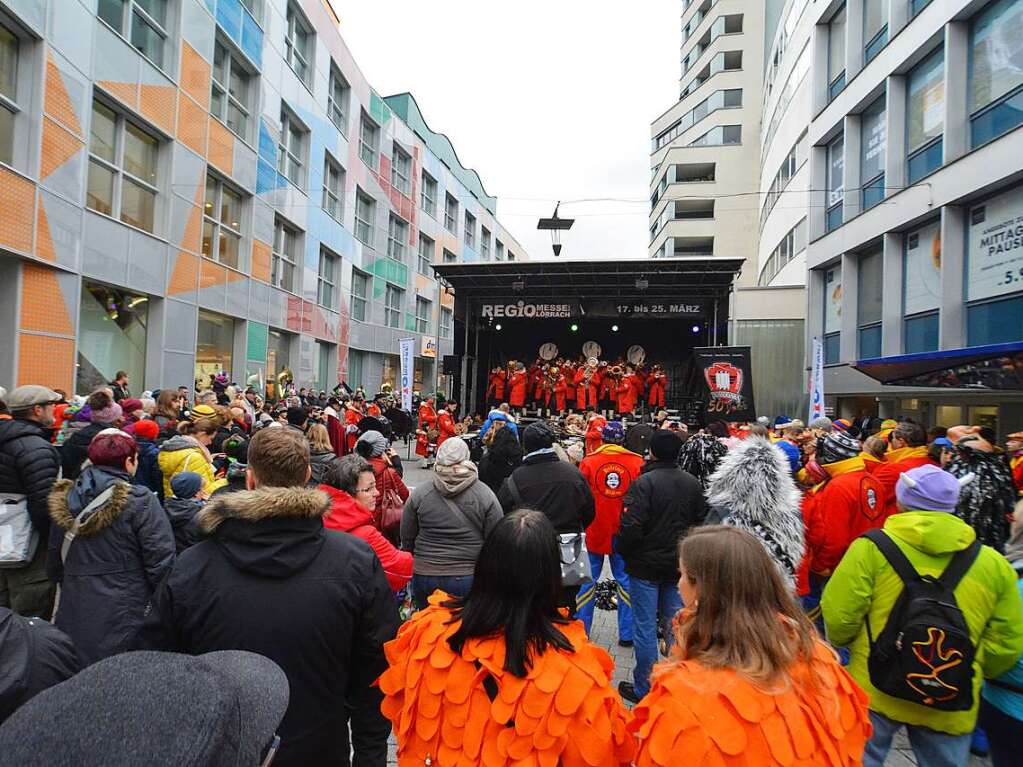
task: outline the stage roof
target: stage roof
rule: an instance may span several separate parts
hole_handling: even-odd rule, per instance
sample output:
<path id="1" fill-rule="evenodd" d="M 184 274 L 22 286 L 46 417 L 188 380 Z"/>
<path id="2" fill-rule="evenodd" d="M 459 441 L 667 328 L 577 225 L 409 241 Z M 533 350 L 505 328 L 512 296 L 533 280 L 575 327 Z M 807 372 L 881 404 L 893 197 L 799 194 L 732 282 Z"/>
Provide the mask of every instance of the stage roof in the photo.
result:
<path id="1" fill-rule="evenodd" d="M 494 262 L 432 265 L 436 275 L 453 288 L 457 296 L 464 299 L 615 298 L 634 300 L 641 298 L 684 298 L 725 299 L 735 278 L 741 269 L 743 259 L 692 257 L 584 261 L 574 260 L 552 261 Z"/>

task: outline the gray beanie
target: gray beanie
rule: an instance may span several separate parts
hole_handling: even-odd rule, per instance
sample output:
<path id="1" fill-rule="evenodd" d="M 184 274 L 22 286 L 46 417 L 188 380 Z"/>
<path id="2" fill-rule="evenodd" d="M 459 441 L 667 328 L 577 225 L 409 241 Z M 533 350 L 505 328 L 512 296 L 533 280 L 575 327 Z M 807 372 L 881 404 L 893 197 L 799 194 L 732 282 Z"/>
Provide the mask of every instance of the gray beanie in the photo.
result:
<path id="1" fill-rule="evenodd" d="M 464 440 L 458 437 L 452 437 L 445 440 L 440 446 L 437 452 L 436 463 L 441 466 L 451 466 L 469 461 L 470 457 L 470 452 L 468 446 Z"/>
<path id="2" fill-rule="evenodd" d="M 810 421 L 807 428 L 831 433 L 834 429 L 834 423 L 829 417 L 821 416 Z"/>
<path id="3" fill-rule="evenodd" d="M 370 450 L 370 455 L 367 457 L 379 457 L 385 452 L 388 446 L 388 441 L 380 432 L 373 430 L 366 432 L 360 436 L 357 442 L 367 444 Z"/>
<path id="4" fill-rule="evenodd" d="M 91 665 L 73 677 L 36 695 L 0 725 L 0 750 L 4 762 L 28 767 L 60 765 L 85 765 L 166 767 L 259 764 L 288 707 L 289 691 L 287 676 L 273 661 L 252 652 L 221 651 L 197 656 L 158 652 L 129 652 L 110 657 Z"/>

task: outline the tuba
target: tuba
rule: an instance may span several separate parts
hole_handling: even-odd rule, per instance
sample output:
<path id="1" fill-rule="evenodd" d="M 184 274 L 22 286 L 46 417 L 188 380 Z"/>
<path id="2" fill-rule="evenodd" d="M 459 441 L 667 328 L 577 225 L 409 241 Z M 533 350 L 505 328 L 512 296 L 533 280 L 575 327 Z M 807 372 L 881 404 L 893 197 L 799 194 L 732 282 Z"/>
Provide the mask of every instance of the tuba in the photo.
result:
<path id="1" fill-rule="evenodd" d="M 294 377 L 292 371 L 286 365 L 276 377 L 278 388 L 278 392 L 283 392 L 289 384 L 293 383 Z"/>
<path id="2" fill-rule="evenodd" d="M 613 377 L 617 378 L 621 378 L 623 374 L 623 369 L 621 365 L 616 364 L 610 368 L 610 373 Z"/>
<path id="3" fill-rule="evenodd" d="M 389 382 L 386 382 L 381 385 L 380 393 L 390 395 L 393 393 L 393 384 Z"/>

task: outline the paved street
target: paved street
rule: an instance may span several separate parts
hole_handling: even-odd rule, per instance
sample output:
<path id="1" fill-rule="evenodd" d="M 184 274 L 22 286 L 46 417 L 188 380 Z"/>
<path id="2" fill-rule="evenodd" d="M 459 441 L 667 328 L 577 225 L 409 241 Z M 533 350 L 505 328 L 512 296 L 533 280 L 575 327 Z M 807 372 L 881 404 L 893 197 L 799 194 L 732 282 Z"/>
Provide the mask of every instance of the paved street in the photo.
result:
<path id="1" fill-rule="evenodd" d="M 619 648 L 618 643 L 616 613 L 595 610 L 592 639 L 610 653 L 615 662 L 613 682 L 615 686 L 622 680 L 631 681 L 635 662 L 632 648 Z M 405 463 L 405 480 L 410 488 L 418 484 L 429 481 L 430 473 L 420 468 L 421 460 L 406 460 L 406 451 L 400 443 L 396 448 Z M 885 763 L 891 767 L 910 767 L 916 764 L 906 738 L 903 734 L 896 738 L 896 746 Z M 990 765 L 990 760 L 971 757 L 969 767 L 984 767 Z M 394 744 L 392 736 L 391 753 L 392 764 L 397 764 L 394 755 Z M 605 564 L 605 570 L 601 577 L 606 578 L 611 577 L 609 569 Z"/>

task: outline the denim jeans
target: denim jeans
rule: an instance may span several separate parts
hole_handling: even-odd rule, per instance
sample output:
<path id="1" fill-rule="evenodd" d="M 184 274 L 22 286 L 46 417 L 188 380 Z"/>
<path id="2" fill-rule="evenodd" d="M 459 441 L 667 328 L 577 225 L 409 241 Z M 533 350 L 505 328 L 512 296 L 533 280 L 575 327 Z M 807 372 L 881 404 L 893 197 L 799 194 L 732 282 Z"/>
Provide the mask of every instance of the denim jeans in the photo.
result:
<path id="1" fill-rule="evenodd" d="M 633 637 L 633 619 L 629 586 L 629 577 L 625 571 L 623 559 L 615 552 L 610 555 L 611 570 L 617 585 L 618 595 L 617 616 L 618 620 L 619 640 L 631 641 Z M 579 594 L 577 601 L 578 608 L 576 617 L 583 621 L 587 634 L 590 634 L 594 608 L 595 584 L 599 580 L 606 555 L 589 552 L 593 581 L 585 585 Z"/>
<path id="2" fill-rule="evenodd" d="M 651 670 L 658 657 L 657 627 L 659 618 L 666 627 L 666 637 L 670 648 L 673 639 L 671 629 L 671 622 L 677 612 L 683 608 L 682 602 L 676 582 L 662 583 L 643 580 L 633 576 L 630 580 L 630 591 L 632 603 L 634 632 L 634 648 L 636 663 L 634 671 L 634 688 L 637 695 L 642 698 L 649 692 Z"/>
<path id="3" fill-rule="evenodd" d="M 902 727 L 906 727 L 911 746 L 918 763 L 923 767 L 961 767 L 968 763 L 971 734 L 953 735 L 914 725 L 908 725 L 892 720 L 872 710 L 868 713 L 874 732 L 866 745 L 863 760 L 864 767 L 882 767 L 887 756 L 895 733 Z"/>
<path id="4" fill-rule="evenodd" d="M 437 590 L 441 590 L 452 596 L 466 596 L 472 586 L 473 576 L 432 576 L 415 574 L 412 580 L 412 590 L 413 602 L 417 610 L 424 610 L 428 605 L 427 598 Z"/>

